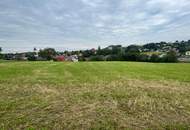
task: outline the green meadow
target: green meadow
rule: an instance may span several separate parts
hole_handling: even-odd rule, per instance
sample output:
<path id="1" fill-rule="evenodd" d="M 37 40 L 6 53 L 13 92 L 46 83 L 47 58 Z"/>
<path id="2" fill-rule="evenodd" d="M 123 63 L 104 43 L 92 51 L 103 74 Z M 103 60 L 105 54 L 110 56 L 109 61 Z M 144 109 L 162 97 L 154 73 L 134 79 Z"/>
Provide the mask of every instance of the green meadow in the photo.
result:
<path id="1" fill-rule="evenodd" d="M 80 62 L 76 63 L 66 62 L 16 62 L 0 61 L 0 129 L 6 130 L 9 129 L 30 129 L 39 130 L 37 129 L 49 130 L 56 129 L 54 130 L 64 129 L 68 130 L 81 129 L 92 129 L 96 130 L 103 129 L 111 130 L 117 129 L 142 130 L 140 129 L 149 130 L 153 129 L 168 130 L 186 130 L 190 129 L 190 64 L 176 63 L 167 64 L 163 63 L 148 63 L 126 62 Z"/>

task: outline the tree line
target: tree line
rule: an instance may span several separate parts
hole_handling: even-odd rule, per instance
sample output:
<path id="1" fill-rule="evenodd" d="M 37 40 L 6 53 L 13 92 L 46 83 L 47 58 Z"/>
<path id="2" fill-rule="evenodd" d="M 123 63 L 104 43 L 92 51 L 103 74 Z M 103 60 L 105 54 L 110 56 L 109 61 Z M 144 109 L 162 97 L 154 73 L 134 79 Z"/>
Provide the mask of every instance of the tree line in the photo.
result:
<path id="1" fill-rule="evenodd" d="M 81 50 L 75 51 L 71 51 L 57 52 L 55 49 L 51 48 L 40 49 L 37 53 L 35 48 L 34 47 L 34 52 L 28 52 L 24 54 L 27 56 L 28 60 L 34 61 L 38 59 L 40 57 L 46 60 L 51 60 L 57 55 L 68 55 L 66 56 L 73 55 L 77 55 L 79 59 L 79 61 L 129 61 L 150 62 L 177 62 L 177 58 L 185 54 L 186 51 L 190 51 L 190 40 L 186 41 L 182 41 L 168 42 L 149 43 L 144 45 L 132 45 L 125 47 L 120 46 L 122 45 L 111 45 L 102 49 L 100 46 L 96 49 Z M 5 53 L 2 57 L 2 53 L 0 57 L 0 58 L 4 57 L 5 60 L 6 58 L 7 57 L 11 54 L 7 55 Z M 2 48 L 0 48 L 0 53 L 2 50 Z"/>
<path id="2" fill-rule="evenodd" d="M 130 61 L 149 62 L 177 62 L 178 57 L 184 56 L 186 51 L 190 51 L 190 40 L 186 41 L 183 41 L 167 42 L 149 43 L 144 45 L 132 45 L 125 47 L 120 46 L 122 45 L 112 45 L 101 49 L 100 45 L 97 50 L 92 49 L 88 50 L 72 52 L 73 53 L 81 53 L 82 55 L 80 58 L 81 61 Z"/>
<path id="3" fill-rule="evenodd" d="M 110 47 L 102 49 L 98 49 L 96 53 L 92 52 L 94 51 L 87 50 L 82 52 L 83 54 L 81 61 L 117 61 L 131 61 L 148 62 L 177 62 L 177 54 L 174 50 L 170 50 L 167 52 L 162 54 L 161 52 L 160 54 L 156 53 L 151 54 L 143 53 L 140 49 L 139 51 L 139 46 L 133 45 L 129 46 L 125 48 L 122 47 L 117 45 L 118 46 L 111 46 L 111 49 Z"/>

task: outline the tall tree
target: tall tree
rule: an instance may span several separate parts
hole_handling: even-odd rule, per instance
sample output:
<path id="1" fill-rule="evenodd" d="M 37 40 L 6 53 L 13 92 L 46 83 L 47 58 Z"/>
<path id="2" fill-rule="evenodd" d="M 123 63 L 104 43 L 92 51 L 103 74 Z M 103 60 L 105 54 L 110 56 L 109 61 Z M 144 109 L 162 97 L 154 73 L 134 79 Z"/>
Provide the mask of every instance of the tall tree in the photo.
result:
<path id="1" fill-rule="evenodd" d="M 44 49 L 39 51 L 39 57 L 40 55 L 43 59 L 44 58 L 48 60 L 52 60 L 53 58 L 56 54 L 56 53 L 55 49 L 51 48 L 46 48 Z"/>
<path id="2" fill-rule="evenodd" d="M 177 57 L 176 52 L 171 50 L 172 51 L 169 51 L 165 57 L 165 62 L 177 62 Z"/>
<path id="3" fill-rule="evenodd" d="M 2 50 L 1 46 L 0 48 L 0 59 L 4 58 L 3 57 L 2 53 L 1 55 Z"/>
<path id="4" fill-rule="evenodd" d="M 128 46 L 125 50 L 125 52 L 124 59 L 128 61 L 137 61 L 140 53 L 140 46 L 135 45 L 132 45 Z"/>

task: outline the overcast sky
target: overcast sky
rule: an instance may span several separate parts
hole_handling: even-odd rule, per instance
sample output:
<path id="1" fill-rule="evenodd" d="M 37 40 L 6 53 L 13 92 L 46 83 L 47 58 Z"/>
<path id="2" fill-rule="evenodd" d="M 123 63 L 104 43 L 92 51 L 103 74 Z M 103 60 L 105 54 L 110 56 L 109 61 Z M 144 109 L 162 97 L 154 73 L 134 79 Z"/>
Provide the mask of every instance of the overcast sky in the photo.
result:
<path id="1" fill-rule="evenodd" d="M 186 40 L 190 39 L 190 0 L 0 0 L 0 46 L 3 47 L 4 52 L 28 51 L 35 47 L 40 48 L 49 47 L 53 47 L 59 50 L 70 49 L 76 49 L 97 48 L 99 45 L 103 47 L 112 44 L 121 44 L 125 46 L 132 44 L 141 44 L 154 41 L 165 41 Z"/>

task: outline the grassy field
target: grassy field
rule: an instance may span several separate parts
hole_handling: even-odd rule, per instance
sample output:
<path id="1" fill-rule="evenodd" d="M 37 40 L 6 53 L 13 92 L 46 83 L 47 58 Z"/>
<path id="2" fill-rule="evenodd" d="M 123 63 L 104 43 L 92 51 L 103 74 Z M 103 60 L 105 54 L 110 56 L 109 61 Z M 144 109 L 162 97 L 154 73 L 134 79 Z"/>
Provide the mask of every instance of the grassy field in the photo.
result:
<path id="1" fill-rule="evenodd" d="M 71 63 L 49 62 L 6 62 L 0 61 L 0 129 L 31 129 L 42 129 L 46 130 L 53 129 L 59 130 L 60 129 L 110 129 L 133 129 L 137 130 L 146 129 L 150 129 L 183 130 L 190 129 L 190 64 L 162 64 L 146 63 L 124 62 L 91 62 Z"/>

